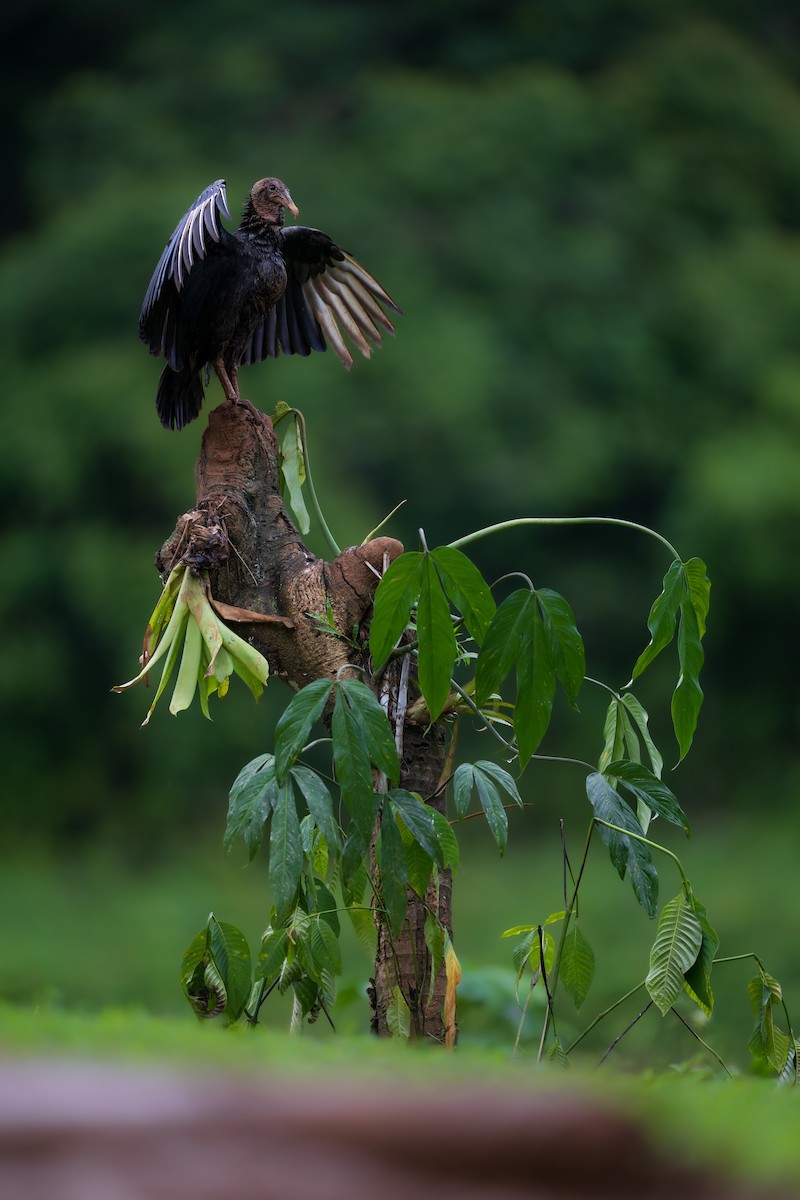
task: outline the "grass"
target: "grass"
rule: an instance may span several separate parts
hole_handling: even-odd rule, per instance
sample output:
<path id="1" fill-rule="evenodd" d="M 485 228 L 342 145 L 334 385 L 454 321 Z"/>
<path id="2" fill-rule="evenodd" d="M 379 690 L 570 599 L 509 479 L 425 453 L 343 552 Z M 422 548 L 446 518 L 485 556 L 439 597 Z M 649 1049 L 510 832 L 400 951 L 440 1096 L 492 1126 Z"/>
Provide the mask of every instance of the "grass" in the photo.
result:
<path id="1" fill-rule="evenodd" d="M 259 1079 L 280 1086 L 282 1081 L 313 1087 L 346 1076 L 349 1083 L 380 1084 L 390 1077 L 393 1087 L 471 1088 L 479 1104 L 482 1091 L 503 1088 L 567 1092 L 596 1099 L 600 1104 L 627 1112 L 642 1120 L 652 1137 L 680 1161 L 719 1165 L 735 1177 L 800 1185 L 800 1169 L 795 1148 L 800 1092 L 780 1090 L 770 1081 L 751 1078 L 724 1082 L 693 1073 L 630 1076 L 531 1068 L 530 1063 L 511 1060 L 507 1051 L 467 1047 L 450 1054 L 426 1047 L 387 1042 L 361 1035 L 346 1035 L 321 1041 L 270 1029 L 224 1029 L 219 1025 L 116 1008 L 93 1013 L 63 1012 L 47 1004 L 24 1008 L 0 1003 L 0 1057 L 88 1058 L 130 1066 L 149 1064 L 180 1070 Z"/>

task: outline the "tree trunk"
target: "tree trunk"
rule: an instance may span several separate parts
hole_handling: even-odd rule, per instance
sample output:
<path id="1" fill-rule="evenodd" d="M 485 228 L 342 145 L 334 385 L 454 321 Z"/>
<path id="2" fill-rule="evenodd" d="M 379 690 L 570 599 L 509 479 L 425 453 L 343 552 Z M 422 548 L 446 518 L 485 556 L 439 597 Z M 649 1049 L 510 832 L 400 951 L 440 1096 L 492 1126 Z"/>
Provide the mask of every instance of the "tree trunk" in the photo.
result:
<path id="1" fill-rule="evenodd" d="M 272 676 L 282 678 L 294 691 L 321 677 L 363 676 L 380 697 L 395 730 L 401 762 L 401 786 L 428 799 L 441 810 L 444 802 L 436 793 L 443 771 L 445 731 L 441 721 L 428 729 L 408 719 L 407 709 L 416 696 L 413 671 L 396 659 L 373 681 L 367 641 L 374 593 L 381 575 L 404 548 L 395 538 L 379 537 L 362 546 L 345 549 L 330 563 L 316 557 L 305 546 L 284 505 L 280 492 L 280 452 L 270 419 L 245 401 L 223 404 L 210 413 L 195 471 L 196 506 L 179 518 L 175 530 L 157 555 L 157 565 L 163 579 L 178 562 L 209 574 L 213 599 L 261 618 L 239 622 L 236 629 L 268 659 Z M 425 917 L 429 907 L 451 933 L 451 878 L 448 870 L 430 884 L 424 902 L 409 888 L 407 918 L 399 937 L 393 938 L 376 905 L 377 953 L 370 997 L 373 1008 L 372 1026 L 380 1035 L 388 1032 L 386 1015 L 395 985 L 399 985 L 411 1012 L 411 1035 L 443 1040 L 444 966 L 431 985 L 432 960 L 424 936 Z M 325 630 L 330 612 L 336 635 Z M 357 628 L 358 651 L 351 643 Z"/>

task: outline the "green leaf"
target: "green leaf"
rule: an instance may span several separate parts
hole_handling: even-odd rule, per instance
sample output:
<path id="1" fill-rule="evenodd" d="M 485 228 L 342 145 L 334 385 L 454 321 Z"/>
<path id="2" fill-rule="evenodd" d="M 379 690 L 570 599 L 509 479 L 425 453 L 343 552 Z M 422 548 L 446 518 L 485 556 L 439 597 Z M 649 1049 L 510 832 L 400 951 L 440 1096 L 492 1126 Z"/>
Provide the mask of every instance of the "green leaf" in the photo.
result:
<path id="1" fill-rule="evenodd" d="M 606 714 L 604 725 L 604 747 L 599 760 L 599 771 L 604 772 L 609 762 L 622 757 L 624 750 L 624 726 L 622 720 L 619 697 L 613 696 L 610 702 Z"/>
<path id="2" fill-rule="evenodd" d="M 518 985 L 526 966 L 530 964 L 534 971 L 538 965 L 539 953 L 538 926 L 533 926 L 512 949 L 512 960 L 516 974 L 516 985 Z M 535 954 L 535 962 L 531 963 L 531 959 Z"/>
<path id="3" fill-rule="evenodd" d="M 763 1058 L 779 1075 L 787 1069 L 789 1055 L 792 1048 L 788 1036 L 774 1024 L 774 1008 L 782 1005 L 782 989 L 777 980 L 766 971 L 759 962 L 759 975 L 748 982 L 748 994 L 756 1019 L 755 1027 L 750 1043 L 751 1052 Z"/>
<path id="4" fill-rule="evenodd" d="M 400 771 L 399 762 L 395 740 L 385 712 L 373 691 L 359 680 L 350 679 L 337 682 L 337 704 L 343 694 L 360 721 L 370 761 L 385 775 L 390 782 L 397 782 Z"/>
<path id="5" fill-rule="evenodd" d="M 315 977 L 319 982 L 324 971 L 328 971 L 335 975 L 341 974 L 342 970 L 341 950 L 338 938 L 329 924 L 324 920 L 319 918 L 311 922 L 310 933 L 310 947 L 315 969 Z"/>
<path id="6" fill-rule="evenodd" d="M 313 908 L 313 912 L 319 915 L 319 918 L 329 925 L 338 938 L 340 931 L 340 925 L 337 900 L 330 889 L 320 880 L 314 880 L 314 887 L 315 896 Z"/>
<path id="7" fill-rule="evenodd" d="M 696 963 L 703 939 L 701 923 L 691 904 L 682 892 L 664 906 L 659 921 L 656 937 L 650 955 L 650 968 L 645 980 L 646 988 L 663 1015 L 671 1009 L 683 989 L 685 973 Z"/>
<path id="8" fill-rule="evenodd" d="M 689 599 L 696 616 L 700 639 L 705 635 L 706 621 L 709 608 L 711 583 L 707 575 L 706 565 L 701 559 L 694 557 L 683 564 Z"/>
<path id="9" fill-rule="evenodd" d="M 370 756 L 363 723 L 357 712 L 348 701 L 346 692 L 337 686 L 336 697 L 331 726 L 336 777 L 340 787 L 342 800 L 351 818 L 351 834 L 355 837 L 356 845 L 362 853 L 369 845 L 375 820 L 377 800 L 374 792 Z"/>
<path id="10" fill-rule="evenodd" d="M 493 780 L 476 767 L 473 767 L 473 780 L 480 804 L 484 812 L 490 830 L 495 840 L 501 855 L 505 853 L 507 843 L 508 817 L 498 790 Z"/>
<path id="11" fill-rule="evenodd" d="M 383 664 L 399 640 L 408 624 L 412 608 L 419 594 L 423 562 L 423 555 L 418 552 L 408 552 L 395 559 L 381 579 L 374 597 L 374 613 L 370 629 L 370 653 L 376 668 Z"/>
<path id="12" fill-rule="evenodd" d="M 290 423 L 282 443 L 281 470 L 289 497 L 289 504 L 295 517 L 300 532 L 304 535 L 308 533 L 310 528 L 310 519 L 305 505 L 302 488 L 306 480 L 306 473 L 301 431 L 299 420 L 295 417 Z"/>
<path id="13" fill-rule="evenodd" d="M 641 762 L 641 753 L 639 739 L 633 723 L 629 715 L 620 702 L 620 714 L 624 743 L 626 752 L 621 757 L 637 764 Z"/>
<path id="14" fill-rule="evenodd" d="M 293 906 L 297 887 L 302 872 L 303 856 L 300 827 L 294 797 L 288 782 L 278 789 L 273 809 L 270 838 L 269 884 L 277 913 L 278 924 L 284 920 Z"/>
<path id="15" fill-rule="evenodd" d="M 704 694 L 698 680 L 704 659 L 698 615 L 687 596 L 681 604 L 678 632 L 678 650 L 680 677 L 672 698 L 671 709 L 674 730 L 680 749 L 680 761 L 685 757 L 691 746 Z"/>
<path id="16" fill-rule="evenodd" d="M 587 795 L 599 822 L 606 821 L 625 830 L 622 834 L 602 823 L 597 826 L 600 836 L 608 848 L 612 862 L 621 877 L 628 871 L 637 899 L 649 916 L 654 917 L 657 909 L 658 887 L 657 873 L 648 847 L 635 837 L 629 837 L 628 833 L 642 836 L 641 826 L 632 811 L 601 773 L 595 772 L 587 777 L 586 785 Z"/>
<path id="17" fill-rule="evenodd" d="M 282 784 L 288 771 L 305 746 L 312 727 L 321 716 L 329 697 L 333 684 L 330 679 L 320 679 L 309 684 L 295 695 L 278 720 L 275 731 L 275 756 L 277 781 Z"/>
<path id="18" fill-rule="evenodd" d="M 518 1003 L 520 1003 L 519 986 L 526 967 L 530 967 L 533 973 L 533 983 L 536 983 L 543 967 L 545 976 L 549 975 L 555 959 L 555 947 L 553 937 L 542 929 L 540 941 L 540 926 L 534 926 L 512 950 L 512 959 L 515 969 L 515 987 Z"/>
<path id="19" fill-rule="evenodd" d="M 457 839 L 450 823 L 444 815 L 435 809 L 431 809 L 437 840 L 441 850 L 444 868 L 451 868 L 454 872 L 458 866 L 460 854 Z"/>
<path id="20" fill-rule="evenodd" d="M 425 804 L 419 795 L 400 789 L 394 789 L 387 798 L 391 807 L 400 817 L 413 838 L 432 860 L 436 862 L 439 866 L 443 865 L 442 851 L 437 838 L 431 807 Z"/>
<path id="21" fill-rule="evenodd" d="M 405 852 L 409 885 L 420 898 L 424 899 L 435 868 L 433 860 L 422 848 L 410 832 L 407 826 L 403 823 L 400 828 L 400 832 Z"/>
<path id="22" fill-rule="evenodd" d="M 292 991 L 300 1007 L 303 1017 L 308 1016 L 312 1024 L 318 1014 L 318 1007 L 320 996 L 320 991 L 317 981 L 306 975 L 300 977 L 292 983 Z"/>
<path id="23" fill-rule="evenodd" d="M 569 1061 L 566 1051 L 562 1043 L 558 1037 L 554 1037 L 554 1039 L 548 1048 L 546 1057 L 549 1062 L 556 1062 L 563 1070 L 569 1067 Z"/>
<path id="24" fill-rule="evenodd" d="M 691 903 L 700 923 L 702 934 L 702 943 L 695 963 L 685 972 L 684 987 L 690 997 L 709 1018 L 713 1014 L 714 998 L 711 982 L 712 965 L 719 946 L 719 938 L 707 919 L 705 907 L 694 897 Z"/>
<path id="25" fill-rule="evenodd" d="M 510 773 L 490 760 L 479 760 L 473 765 L 476 769 L 491 777 L 495 782 L 520 808 L 525 807 L 514 778 Z"/>
<path id="26" fill-rule="evenodd" d="M 663 768 L 663 759 L 651 737 L 648 724 L 648 714 L 635 696 L 630 692 L 626 692 L 621 698 L 621 702 L 630 714 L 634 721 L 650 758 L 651 767 L 654 775 L 660 780 Z M 621 757 L 615 753 L 614 758 Z"/>
<path id="27" fill-rule="evenodd" d="M 410 1039 L 410 1011 L 399 985 L 395 985 L 387 1008 L 386 1015 L 387 1026 L 392 1038 Z"/>
<path id="28" fill-rule="evenodd" d="M 231 1022 L 238 1019 L 249 996 L 252 978 L 252 968 L 249 946 L 243 933 L 235 926 L 229 923 L 220 921 L 211 913 L 208 925 L 208 949 L 211 961 L 221 976 L 227 995 L 226 1015 Z"/>
<path id="29" fill-rule="evenodd" d="M 408 876 L 405 853 L 401 836 L 390 807 L 384 802 L 382 814 L 380 837 L 378 846 L 380 871 L 381 895 L 391 929 L 395 934 L 399 933 L 406 916 L 408 898 L 407 893 Z"/>
<path id="30" fill-rule="evenodd" d="M 181 661 L 169 709 L 170 713 L 176 715 L 190 707 L 196 691 L 203 643 L 198 623 L 191 614 L 186 627 Z"/>
<path id="31" fill-rule="evenodd" d="M 594 952 L 576 920 L 568 930 L 565 938 L 561 963 L 560 980 L 578 1010 L 582 1006 L 593 980 L 595 968 Z"/>
<path id="32" fill-rule="evenodd" d="M 576 625 L 573 611 L 567 601 L 556 592 L 542 587 L 536 594 L 542 611 L 551 660 L 571 705 L 576 706 L 577 697 L 585 675 L 585 654 L 583 641 Z"/>
<path id="33" fill-rule="evenodd" d="M 300 765 L 295 765 L 290 772 L 290 778 L 302 795 L 316 826 L 319 830 L 331 856 L 336 857 L 341 853 L 341 834 L 333 813 L 333 804 L 331 795 L 325 782 L 315 771 Z"/>
<path id="34" fill-rule="evenodd" d="M 430 1003 L 433 993 L 437 976 L 444 960 L 445 940 L 445 929 L 434 914 L 428 910 L 425 917 L 424 932 L 425 943 L 431 957 L 430 984 L 429 983 L 428 1002 Z"/>
<path id="35" fill-rule="evenodd" d="M 437 568 L 445 591 L 450 601 L 461 614 L 468 632 L 477 643 L 481 644 L 496 610 L 496 605 L 490 589 L 477 567 L 459 550 L 446 546 L 435 548 L 431 553 L 431 557 Z"/>
<path id="36" fill-rule="evenodd" d="M 670 823 L 683 829 L 689 834 L 689 823 L 675 796 L 665 784 L 641 764 L 622 760 L 611 762 L 606 769 L 605 775 L 616 777 L 625 788 L 631 792 L 649 808 Z"/>
<path id="37" fill-rule="evenodd" d="M 502 788 L 521 808 L 523 803 L 514 779 L 507 771 L 488 760 L 480 760 L 474 764 L 459 764 L 453 779 L 456 814 L 460 820 L 467 814 L 474 787 L 488 822 L 502 855 L 506 846 L 508 820 L 498 788 Z"/>
<path id="38" fill-rule="evenodd" d="M 206 926 L 196 934 L 183 954 L 180 969 L 180 981 L 185 990 L 193 977 L 198 966 L 206 960 L 208 941 L 208 927 Z"/>
<path id="39" fill-rule="evenodd" d="M 341 885 L 344 904 L 358 941 L 370 961 L 374 962 L 377 939 L 377 933 L 372 911 L 363 901 L 369 879 L 365 862 L 360 858 L 356 869 L 348 881 L 342 880 Z"/>
<path id="40" fill-rule="evenodd" d="M 523 769 L 539 745 L 549 725 L 556 683 L 556 676 L 549 643 L 537 606 L 533 604 L 529 611 L 530 623 L 523 633 L 521 650 L 516 664 L 517 694 L 514 712 L 514 726 L 519 752 L 520 768 Z"/>
<path id="41" fill-rule="evenodd" d="M 327 877 L 331 860 L 328 850 L 328 846 L 310 813 L 306 813 L 300 820 L 301 842 L 305 859 L 306 885 L 313 890 L 316 880 Z"/>
<path id="42" fill-rule="evenodd" d="M 800 1044 L 796 1041 L 794 1047 L 789 1049 L 785 1065 L 778 1077 L 778 1084 L 796 1086 L 798 1082 L 798 1050 L 800 1050 Z"/>
<path id="43" fill-rule="evenodd" d="M 477 764 L 461 764 L 457 769 L 454 776 L 454 789 L 457 815 L 462 818 L 468 807 L 473 787 L 477 793 L 478 798 L 501 854 L 505 852 L 507 841 L 508 820 L 498 788 L 490 773 L 485 771 Z"/>
<path id="44" fill-rule="evenodd" d="M 650 642 L 638 659 L 633 670 L 632 679 L 638 678 L 650 664 L 672 640 L 681 601 L 686 593 L 686 582 L 683 564 L 676 559 L 671 565 L 664 578 L 662 591 L 652 605 L 647 623 L 651 636 Z"/>
<path id="45" fill-rule="evenodd" d="M 677 622 L 680 676 L 672 700 L 672 720 L 682 759 L 691 746 L 703 697 L 699 676 L 703 661 L 702 639 L 704 635 L 710 596 L 710 586 L 704 562 L 694 557 L 686 563 L 674 561 L 664 579 L 663 591 L 653 604 L 648 622 L 652 640 L 635 665 L 632 678 L 637 678 L 674 636 Z"/>
<path id="46" fill-rule="evenodd" d="M 288 941 L 288 935 L 285 926 L 274 929 L 270 928 L 263 934 L 257 966 L 257 972 L 269 982 L 278 974 L 285 959 Z"/>
<path id="47" fill-rule="evenodd" d="M 417 636 L 419 645 L 418 662 L 418 682 L 427 705 L 431 721 L 435 721 L 440 714 L 448 698 L 457 650 L 456 638 L 449 605 L 431 557 L 427 554 L 423 558 L 417 614 Z"/>
<path id="48" fill-rule="evenodd" d="M 225 850 L 229 850 L 236 838 L 243 837 L 251 862 L 262 843 L 264 826 L 277 793 L 274 755 L 265 754 L 252 761 L 240 772 L 230 791 L 227 821 L 223 842 Z"/>
<path id="49" fill-rule="evenodd" d="M 521 589 L 509 595 L 496 611 L 484 638 L 477 661 L 476 680 L 476 701 L 480 706 L 495 692 L 508 674 L 521 652 L 525 633 L 531 623 L 536 607 L 535 595 L 528 589 Z"/>
<path id="50" fill-rule="evenodd" d="M 457 819 L 463 820 L 468 811 L 472 795 L 474 780 L 474 771 L 472 765 L 467 763 L 458 765 L 453 776 L 454 805 Z"/>

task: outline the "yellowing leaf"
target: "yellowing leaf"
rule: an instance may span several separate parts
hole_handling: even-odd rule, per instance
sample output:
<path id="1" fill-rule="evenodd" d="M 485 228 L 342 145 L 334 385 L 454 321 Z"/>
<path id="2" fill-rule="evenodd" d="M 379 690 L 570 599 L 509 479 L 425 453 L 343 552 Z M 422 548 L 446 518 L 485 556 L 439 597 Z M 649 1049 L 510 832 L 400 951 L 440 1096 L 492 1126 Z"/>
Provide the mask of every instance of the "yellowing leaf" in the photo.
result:
<path id="1" fill-rule="evenodd" d="M 455 1044 L 457 1028 L 456 1023 L 456 990 L 461 980 L 462 974 L 460 963 L 456 955 L 450 937 L 446 936 L 445 952 L 444 956 L 446 976 L 446 987 L 444 1007 L 444 1022 L 445 1042 L 446 1048 L 453 1048 Z"/>

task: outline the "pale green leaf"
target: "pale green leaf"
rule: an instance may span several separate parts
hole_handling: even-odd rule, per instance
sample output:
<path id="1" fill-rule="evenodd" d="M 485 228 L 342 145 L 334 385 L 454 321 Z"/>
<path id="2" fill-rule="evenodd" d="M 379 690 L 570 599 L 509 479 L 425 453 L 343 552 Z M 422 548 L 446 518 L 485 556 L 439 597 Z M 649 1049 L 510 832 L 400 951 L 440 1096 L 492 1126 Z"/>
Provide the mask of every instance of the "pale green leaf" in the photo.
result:
<path id="1" fill-rule="evenodd" d="M 635 696 L 627 691 L 621 698 L 621 702 L 632 716 L 650 758 L 651 768 L 655 776 L 660 779 L 663 768 L 663 759 L 655 744 L 649 731 L 648 714 Z M 614 755 L 616 759 L 620 755 Z"/>
<path id="2" fill-rule="evenodd" d="M 560 981 L 572 1000 L 577 1010 L 582 1006 L 594 978 L 595 962 L 593 950 L 577 922 L 574 921 L 566 934 L 561 962 Z"/>
<path id="3" fill-rule="evenodd" d="M 692 906 L 700 922 L 702 933 L 702 943 L 695 963 L 685 972 L 684 987 L 690 997 L 709 1018 L 713 1014 L 714 998 L 711 982 L 712 965 L 719 946 L 719 938 L 707 919 L 705 907 L 693 897 Z"/>
<path id="4" fill-rule="evenodd" d="M 410 1010 L 399 986 L 395 985 L 387 1008 L 386 1015 L 387 1026 L 392 1038 L 409 1039 L 411 1023 Z"/>
<path id="5" fill-rule="evenodd" d="M 678 896 L 665 905 L 660 916 L 656 937 L 650 956 L 650 968 L 645 980 L 646 987 L 651 997 L 663 1014 L 670 1010 L 683 988 L 685 974 L 696 961 L 701 947 L 703 935 L 700 920 L 682 891 Z"/>
<path id="6" fill-rule="evenodd" d="M 294 515 L 299 531 L 304 535 L 308 533 L 310 528 L 310 521 L 302 491 L 306 478 L 305 462 L 300 423 L 296 417 L 290 423 L 281 446 L 281 469 L 289 500 L 289 505 Z"/>

